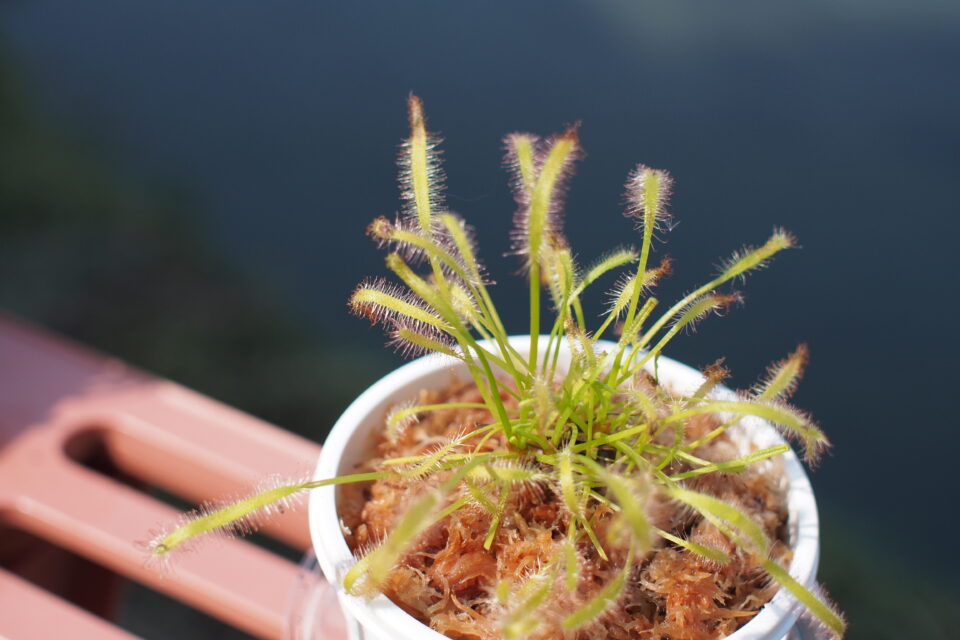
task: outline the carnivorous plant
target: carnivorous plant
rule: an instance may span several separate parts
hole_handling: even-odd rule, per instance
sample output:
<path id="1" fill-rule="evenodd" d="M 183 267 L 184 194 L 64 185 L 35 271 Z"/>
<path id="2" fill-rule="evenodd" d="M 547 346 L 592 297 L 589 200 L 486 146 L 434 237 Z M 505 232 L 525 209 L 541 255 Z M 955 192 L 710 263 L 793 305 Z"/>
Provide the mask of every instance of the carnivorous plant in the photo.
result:
<path id="1" fill-rule="evenodd" d="M 708 280 L 662 311 L 653 287 L 670 272 L 669 260 L 653 265 L 654 240 L 668 228 L 672 178 L 667 172 L 639 164 L 626 179 L 627 214 L 639 233 L 639 248 L 617 248 L 586 267 L 578 264 L 562 230 L 561 207 L 567 183 L 581 152 L 576 127 L 546 139 L 520 132 L 505 137 L 506 156 L 517 206 L 512 243 L 529 279 L 529 351 L 523 356 L 512 345 L 491 297 L 488 280 L 476 251 L 470 225 L 445 207 L 438 138 L 427 131 L 421 100 L 409 97 L 410 134 L 400 151 L 403 210 L 395 219 L 376 218 L 368 234 L 387 252 L 386 264 L 396 283 L 379 278 L 362 282 L 349 299 L 350 310 L 384 327 L 393 345 L 408 357 L 435 352 L 464 363 L 482 401 L 397 407 L 385 420 L 385 438 L 392 438 L 429 412 L 461 408 L 487 409 L 493 419 L 421 454 L 386 460 L 377 469 L 334 478 L 280 485 L 221 508 L 201 510 L 151 543 L 152 555 L 164 556 L 205 533 L 243 529 L 265 511 L 316 487 L 389 478 L 437 478 L 410 506 L 382 542 L 365 552 L 345 575 L 343 588 L 355 595 L 375 593 L 420 534 L 436 522 L 469 505 L 489 514 L 483 545 L 488 549 L 504 523 L 504 506 L 511 492 L 549 486 L 567 514 L 563 553 L 515 581 L 497 584 L 495 597 L 510 608 L 500 627 L 505 638 L 523 637 L 539 625 L 537 614 L 558 579 L 574 591 L 581 577 L 577 550 L 587 544 L 599 558 L 620 563 L 614 577 L 561 621 L 570 631 L 595 620 L 616 603 L 636 563 L 660 541 L 720 565 L 730 561 L 731 551 L 689 540 L 659 526 L 648 509 L 654 500 L 682 505 L 716 527 L 738 552 L 752 558 L 770 578 L 792 594 L 833 636 L 843 636 L 846 622 L 827 600 L 799 583 L 771 553 L 774 541 L 742 508 L 695 488 L 694 480 L 712 474 L 736 474 L 789 450 L 787 444 L 753 450 L 728 460 L 707 460 L 694 453 L 749 415 L 766 420 L 800 445 L 806 461 L 813 464 L 829 442 L 810 416 L 787 403 L 802 373 L 808 356 L 804 346 L 770 367 L 767 376 L 752 390 L 733 399 L 719 399 L 711 392 L 724 380 L 721 366 L 708 369 L 698 390 L 682 396 L 656 385 L 656 361 L 678 333 L 740 301 L 740 295 L 722 288 L 767 265 L 776 254 L 795 245 L 794 237 L 778 228 L 763 243 L 734 252 Z M 583 293 L 613 271 L 621 273 L 596 324 L 583 306 Z M 684 430 L 691 419 L 703 415 L 719 416 L 714 427 L 691 441 Z M 601 505 L 611 520 L 600 534 L 594 514 Z M 550 305 L 553 320 L 541 325 L 542 307 Z M 558 366 L 561 348 L 570 351 L 569 366 Z M 483 445 L 496 437 L 507 445 L 488 451 Z"/>

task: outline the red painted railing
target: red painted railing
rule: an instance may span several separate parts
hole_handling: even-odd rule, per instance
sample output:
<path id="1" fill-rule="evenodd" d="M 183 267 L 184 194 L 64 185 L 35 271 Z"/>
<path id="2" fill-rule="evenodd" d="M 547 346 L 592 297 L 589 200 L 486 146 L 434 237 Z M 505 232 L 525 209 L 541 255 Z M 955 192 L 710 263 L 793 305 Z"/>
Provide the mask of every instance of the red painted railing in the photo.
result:
<path id="1" fill-rule="evenodd" d="M 146 564 L 142 546 L 150 530 L 176 519 L 177 511 L 144 492 L 142 487 L 155 487 L 194 503 L 221 498 L 258 483 L 269 473 L 312 470 L 320 447 L 171 382 L 157 379 L 5 316 L 0 319 L 0 636 L 12 639 L 69 637 L 77 640 L 132 637 L 108 621 L 118 576 L 138 582 L 258 637 L 277 638 L 286 636 L 291 594 L 298 588 L 299 567 L 244 540 L 228 540 L 205 546 L 202 552 L 184 555 L 172 570 L 160 571 Z M 262 532 L 303 551 L 310 547 L 304 509 L 277 518 Z M 63 598 L 73 578 L 75 597 Z M 71 578 L 70 571 L 86 571 L 87 575 Z"/>

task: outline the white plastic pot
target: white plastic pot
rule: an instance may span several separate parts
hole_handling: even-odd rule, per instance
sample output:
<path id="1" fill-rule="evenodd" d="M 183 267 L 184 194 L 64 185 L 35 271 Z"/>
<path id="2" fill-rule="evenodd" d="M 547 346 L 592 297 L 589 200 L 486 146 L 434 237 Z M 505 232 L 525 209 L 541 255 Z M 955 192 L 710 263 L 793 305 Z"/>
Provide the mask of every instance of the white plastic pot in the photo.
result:
<path id="1" fill-rule="evenodd" d="M 440 389 L 455 379 L 468 379 L 464 364 L 451 358 L 439 355 L 429 355 L 402 366 L 372 385 L 351 404 L 335 424 L 323 448 L 314 477 L 319 479 L 352 473 L 359 462 L 369 457 L 376 441 L 375 433 L 383 427 L 386 414 L 395 404 L 416 398 L 419 389 Z M 337 508 L 337 492 L 333 486 L 312 491 L 309 501 L 309 521 L 314 550 L 323 573 L 335 587 L 343 610 L 351 640 L 447 640 L 444 636 L 424 625 L 381 594 L 368 599 L 347 595 L 341 587 L 343 575 L 356 561 L 341 533 Z M 809 480 L 796 455 L 791 451 L 782 456 L 788 490 L 789 534 L 794 556 L 788 570 L 802 585 L 813 586 L 816 576 L 819 553 L 819 531 L 817 507 Z M 750 622 L 729 637 L 733 640 L 777 640 L 800 635 L 791 633 L 801 609 L 792 596 L 781 589 Z M 697 370 L 662 356 L 657 367 L 660 383 L 678 392 L 692 393 L 704 378 Z M 758 447 L 766 447 L 785 442 L 779 433 L 765 421 L 749 417 L 742 420 L 740 436 L 744 445 L 747 439 Z M 529 337 L 518 336 L 510 338 L 512 346 L 524 355 L 528 351 Z M 717 396 L 733 396 L 730 390 L 720 389 Z M 561 353 L 560 366 L 567 364 L 565 354 Z M 546 337 L 541 337 L 541 349 L 545 348 Z"/>

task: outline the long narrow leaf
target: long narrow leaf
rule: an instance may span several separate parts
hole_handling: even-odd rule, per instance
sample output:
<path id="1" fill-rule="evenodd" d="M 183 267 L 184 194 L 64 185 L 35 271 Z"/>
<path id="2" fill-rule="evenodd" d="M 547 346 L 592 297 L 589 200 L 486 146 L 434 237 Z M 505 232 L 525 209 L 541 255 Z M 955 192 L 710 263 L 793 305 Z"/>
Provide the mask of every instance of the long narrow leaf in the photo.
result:
<path id="1" fill-rule="evenodd" d="M 608 584 L 603 587 L 592 599 L 564 619 L 562 625 L 565 630 L 571 630 L 581 626 L 595 619 L 615 603 L 623 591 L 628 576 L 633 568 L 633 549 L 628 553 L 623 567 Z"/>
<path id="2" fill-rule="evenodd" d="M 403 148 L 400 159 L 401 171 L 401 183 L 405 187 L 403 195 L 409 202 L 424 235 L 429 237 L 432 230 L 432 214 L 435 207 L 440 205 L 440 186 L 441 178 L 439 160 L 435 151 L 437 140 L 427 133 L 422 103 L 418 97 L 411 95 L 408 102 L 409 122 L 411 133 Z"/>
<path id="3" fill-rule="evenodd" d="M 801 344 L 798 348 L 785 359 L 773 364 L 768 370 L 766 378 L 755 390 L 757 397 L 762 400 L 785 399 L 792 395 L 803 373 L 809 358 L 809 349 L 805 344 Z"/>
<path id="4" fill-rule="evenodd" d="M 755 552 L 761 556 L 766 556 L 770 548 L 770 542 L 760 526 L 755 523 L 751 518 L 735 507 L 711 496 L 693 491 L 679 488 L 664 489 L 667 495 L 694 508 L 710 521 L 715 522 L 719 519 L 721 524 L 725 524 L 742 534 L 738 538 L 738 544 L 751 546 Z"/>
<path id="5" fill-rule="evenodd" d="M 438 487 L 424 494 L 407 509 L 382 544 L 359 560 L 344 576 L 343 581 L 344 589 L 352 595 L 361 595 L 368 594 L 379 588 L 390 572 L 396 565 L 402 555 L 417 536 L 438 519 L 448 514 L 449 510 L 440 510 L 443 499 L 480 461 L 471 461 L 466 464 Z"/>
<path id="6" fill-rule="evenodd" d="M 844 637 L 847 625 L 845 620 L 826 603 L 819 598 L 811 591 L 802 585 L 785 570 L 773 561 L 768 559 L 762 563 L 763 569 L 778 583 L 787 590 L 810 611 L 810 613 L 825 625 L 838 637 Z"/>
<path id="7" fill-rule="evenodd" d="M 718 549 L 689 541 L 681 538 L 661 529 L 655 528 L 656 533 L 665 539 L 691 552 L 718 563 L 725 564 L 730 561 L 730 557 L 724 552 Z"/>
<path id="8" fill-rule="evenodd" d="M 808 462 L 814 462 L 823 448 L 829 446 L 829 441 L 821 430 L 805 415 L 784 405 L 778 405 L 744 400 L 740 401 L 710 400 L 700 405 L 674 414 L 664 419 L 665 422 L 681 421 L 701 413 L 722 412 L 755 416 L 786 428 L 788 432 L 797 435 L 805 446 L 805 456 Z"/>

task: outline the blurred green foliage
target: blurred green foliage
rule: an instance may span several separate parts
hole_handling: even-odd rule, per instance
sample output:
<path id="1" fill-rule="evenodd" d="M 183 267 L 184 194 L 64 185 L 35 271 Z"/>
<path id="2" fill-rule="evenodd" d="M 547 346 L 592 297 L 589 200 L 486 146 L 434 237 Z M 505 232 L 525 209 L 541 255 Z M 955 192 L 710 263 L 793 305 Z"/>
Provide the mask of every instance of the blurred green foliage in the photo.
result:
<path id="1" fill-rule="evenodd" d="M 368 354 L 352 352 L 346 345 L 320 341 L 320 329 L 309 326 L 269 287 L 226 266 L 213 251 L 181 196 L 167 189 L 145 187 L 123 178 L 72 137 L 53 128 L 32 110 L 19 77 L 0 60 L 0 307 L 151 372 L 176 381 L 286 428 L 319 440 L 352 397 L 370 383 L 383 364 Z"/>

